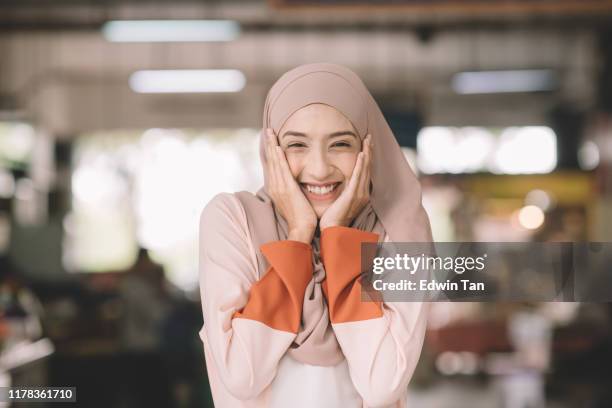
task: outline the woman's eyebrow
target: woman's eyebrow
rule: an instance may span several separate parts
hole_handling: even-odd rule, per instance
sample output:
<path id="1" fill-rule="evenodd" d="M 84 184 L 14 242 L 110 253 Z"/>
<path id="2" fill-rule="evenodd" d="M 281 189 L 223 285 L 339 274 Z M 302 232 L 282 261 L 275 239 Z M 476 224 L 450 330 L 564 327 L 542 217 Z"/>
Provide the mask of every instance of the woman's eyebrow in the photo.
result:
<path id="1" fill-rule="evenodd" d="M 329 136 L 330 137 L 336 137 L 340 136 L 351 135 L 356 138 L 358 138 L 356 134 L 353 131 L 349 130 L 343 130 L 345 131 L 340 131 L 331 133 Z"/>
<path id="2" fill-rule="evenodd" d="M 353 137 L 358 138 L 357 136 L 353 131 L 349 130 L 342 130 L 344 131 L 339 131 L 329 134 L 329 138 L 348 135 L 352 135 Z M 306 137 L 308 136 L 304 133 L 290 130 L 285 132 L 282 136 L 282 138 L 289 136 Z"/>
<path id="3" fill-rule="evenodd" d="M 306 134 L 301 132 L 293 131 L 287 131 L 282 135 L 283 139 L 285 136 L 291 136 L 306 137 Z"/>

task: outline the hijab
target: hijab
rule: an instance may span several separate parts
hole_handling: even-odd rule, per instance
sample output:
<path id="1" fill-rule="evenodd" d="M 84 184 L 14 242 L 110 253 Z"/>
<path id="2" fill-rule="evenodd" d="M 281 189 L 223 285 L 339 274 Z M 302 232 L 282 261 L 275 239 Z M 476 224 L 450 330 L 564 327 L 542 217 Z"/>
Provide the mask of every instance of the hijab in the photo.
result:
<path id="1" fill-rule="evenodd" d="M 260 138 L 260 156 L 262 167 L 266 167 L 265 146 L 265 128 L 272 128 L 277 135 L 286 120 L 296 111 L 305 106 L 316 103 L 326 104 L 337 109 L 352 122 L 362 141 L 368 133 L 372 135 L 373 151 L 371 174 L 372 187 L 370 201 L 352 222 L 350 227 L 378 233 L 381 240 L 385 237 L 395 242 L 432 242 L 431 231 L 428 218 L 422 206 L 420 185 L 377 104 L 359 77 L 347 67 L 329 63 L 314 63 L 300 66 L 287 72 L 276 81 L 267 94 L 263 115 L 263 128 Z M 322 285 L 326 272 L 320 257 L 319 237 L 315 236 L 312 243 L 313 277 L 306 288 L 300 328 L 288 352 L 292 358 L 306 364 L 324 366 L 335 366 L 344 358 L 330 323 L 327 302 L 323 294 Z M 288 239 L 287 223 L 275 208 L 266 188 L 268 181 L 264 179 L 264 186 L 254 194 L 247 192 L 236 193 L 246 212 L 253 247 L 258 249 L 267 242 Z M 269 266 L 259 249 L 257 255 L 259 278 L 263 275 Z"/>

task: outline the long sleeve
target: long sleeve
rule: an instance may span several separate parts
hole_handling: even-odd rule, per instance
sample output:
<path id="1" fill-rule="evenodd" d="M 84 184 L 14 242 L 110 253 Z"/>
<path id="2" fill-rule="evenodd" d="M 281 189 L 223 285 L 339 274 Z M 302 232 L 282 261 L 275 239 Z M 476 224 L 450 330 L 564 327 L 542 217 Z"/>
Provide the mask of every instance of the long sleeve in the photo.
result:
<path id="1" fill-rule="evenodd" d="M 381 407 L 396 404 L 405 393 L 409 382 L 419 359 L 425 334 L 427 309 L 426 304 L 421 302 L 396 302 L 390 303 L 370 301 L 361 301 L 361 259 L 360 255 L 362 242 L 377 242 L 378 234 L 345 227 L 330 227 L 323 230 L 321 239 L 322 255 L 327 274 L 325 288 L 328 297 L 332 326 L 342 350 L 347 360 L 352 381 L 368 407 Z"/>
<path id="2" fill-rule="evenodd" d="M 305 289 L 312 276 L 311 246 L 303 243 L 294 241 L 277 241 L 262 245 L 261 249 L 270 266 L 265 275 L 259 279 L 253 249 L 250 243 L 245 213 L 239 202 L 231 194 L 219 194 L 202 211 L 200 219 L 200 289 L 204 324 L 199 334 L 214 360 L 214 371 L 230 394 L 239 400 L 248 400 L 256 397 L 274 380 L 279 362 L 296 336 L 299 325 Z"/>

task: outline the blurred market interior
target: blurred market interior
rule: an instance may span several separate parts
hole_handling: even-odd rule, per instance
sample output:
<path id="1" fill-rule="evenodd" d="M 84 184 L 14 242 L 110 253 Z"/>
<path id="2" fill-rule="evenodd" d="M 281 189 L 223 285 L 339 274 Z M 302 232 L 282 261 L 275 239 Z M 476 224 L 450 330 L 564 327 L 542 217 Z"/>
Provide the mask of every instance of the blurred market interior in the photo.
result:
<path id="1" fill-rule="evenodd" d="M 262 182 L 257 146 L 265 93 L 280 74 L 300 64 L 323 61 L 344 64 L 358 73 L 374 95 L 423 185 L 424 200 L 437 241 L 612 241 L 612 2 L 608 0 L 369 1 L 329 0 L 112 0 L 2 0 L 0 12 L 0 386 L 76 386 L 80 407 L 212 407 L 199 332 L 202 322 L 198 284 L 198 221 L 201 209 L 219 191 L 256 190 Z M 410 388 L 410 407 L 612 407 L 612 308 L 609 303 L 550 303 L 539 304 L 441 303 L 433 306 L 424 351 Z"/>

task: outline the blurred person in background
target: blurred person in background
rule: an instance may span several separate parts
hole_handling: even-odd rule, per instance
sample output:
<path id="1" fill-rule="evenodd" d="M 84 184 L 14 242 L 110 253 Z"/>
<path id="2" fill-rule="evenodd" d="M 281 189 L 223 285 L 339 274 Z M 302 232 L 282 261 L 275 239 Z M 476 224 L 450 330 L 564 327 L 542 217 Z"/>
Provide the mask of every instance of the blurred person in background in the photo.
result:
<path id="1" fill-rule="evenodd" d="M 500 379 L 500 390 L 504 408 L 542 408 L 546 407 L 545 388 L 545 375 L 549 368 L 550 364 L 552 344 L 552 323 L 545 314 L 540 311 L 535 304 L 520 304 L 520 309 L 511 315 L 508 321 L 508 334 L 510 342 L 514 349 L 512 370 Z"/>
<path id="2" fill-rule="evenodd" d="M 264 187 L 256 193 L 218 194 L 203 210 L 200 223 L 200 285 L 204 323 L 200 331 L 213 398 L 217 407 L 335 407 L 406 406 L 407 388 L 421 352 L 426 325 L 427 307 L 423 302 L 390 303 L 361 301 L 360 247 L 363 242 L 401 241 L 432 242 L 429 221 L 421 204 L 421 188 L 374 99 L 356 74 L 341 66 L 323 63 L 303 65 L 284 74 L 272 87 L 266 98 L 259 154 L 264 168 Z"/>
<path id="3" fill-rule="evenodd" d="M 42 364 L 29 364 L 49 354 L 52 350 L 43 350 L 31 345 L 42 337 L 43 331 L 41 320 L 43 313 L 43 308 L 37 296 L 27 287 L 14 266 L 6 256 L 0 256 L 0 386 L 40 386 L 46 384 L 46 366 Z M 49 343 L 45 341 L 40 343 L 51 348 Z"/>
<path id="4" fill-rule="evenodd" d="M 151 260 L 146 250 L 141 248 L 135 263 L 122 279 L 118 289 L 122 304 L 122 316 L 120 330 L 120 342 L 125 370 L 123 383 L 124 387 L 125 407 L 131 408 L 160 406 L 173 407 L 169 378 L 161 351 L 162 327 L 170 312 L 171 302 L 166 289 L 163 267 Z"/>

